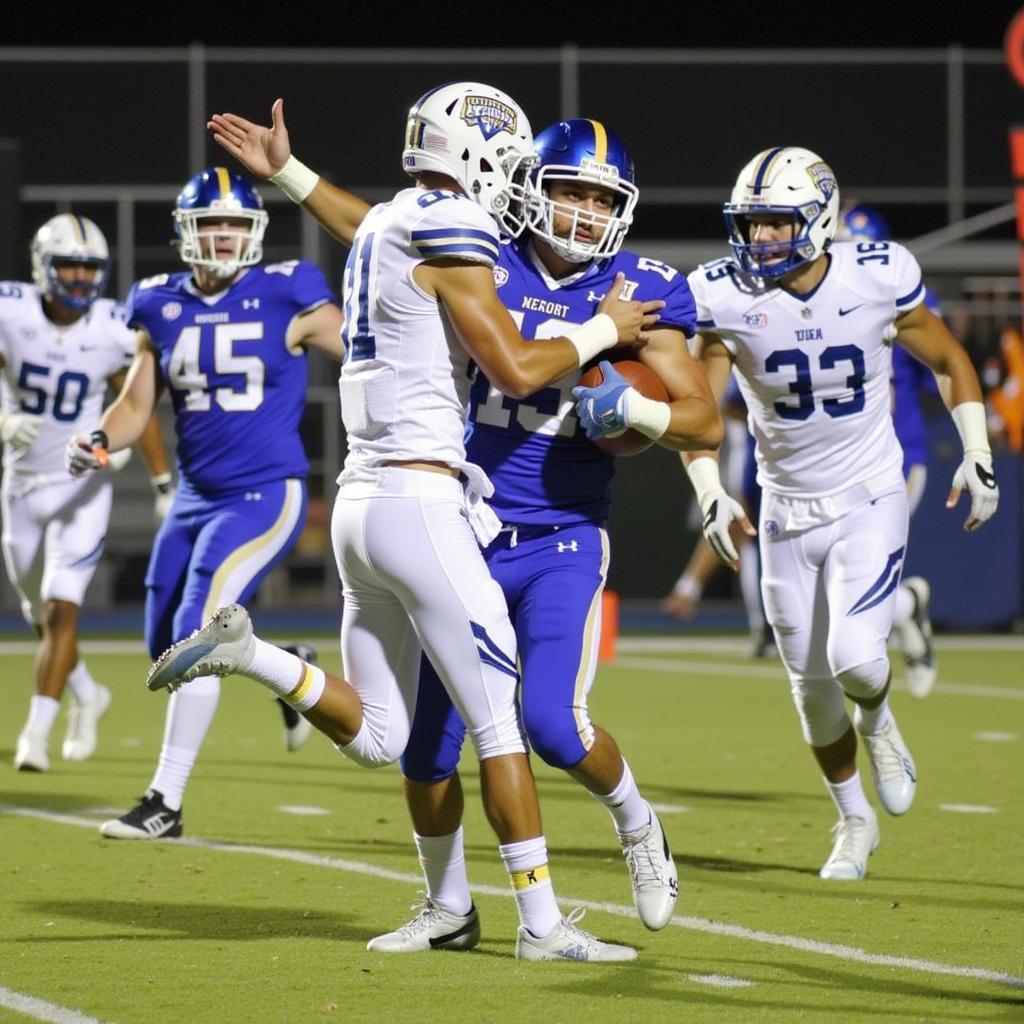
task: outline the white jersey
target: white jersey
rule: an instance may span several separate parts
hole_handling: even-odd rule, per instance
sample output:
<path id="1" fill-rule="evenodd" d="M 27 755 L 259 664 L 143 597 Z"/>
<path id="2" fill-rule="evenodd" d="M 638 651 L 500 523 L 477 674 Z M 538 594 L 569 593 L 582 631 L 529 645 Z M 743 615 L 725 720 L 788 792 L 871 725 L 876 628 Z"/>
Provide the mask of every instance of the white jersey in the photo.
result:
<path id="1" fill-rule="evenodd" d="M 64 476 L 64 449 L 72 435 L 99 421 L 108 379 L 131 363 L 135 345 L 134 333 L 125 326 L 123 308 L 111 299 L 97 299 L 86 313 L 69 327 L 60 327 L 49 320 L 43 311 L 42 296 L 33 284 L 2 281 L 0 291 L 0 409 L 6 413 L 21 412 L 45 416 L 45 423 L 33 444 L 17 450 L 5 445 L 3 464 L 5 473 Z"/>
<path id="2" fill-rule="evenodd" d="M 892 321 L 923 301 L 925 293 L 917 260 L 903 246 L 890 242 L 833 244 L 827 274 L 811 295 L 800 296 L 743 274 L 733 259 L 723 259 L 699 267 L 688 276 L 698 309 L 698 330 L 716 333 L 733 356 L 736 378 L 747 406 L 749 427 L 755 438 L 759 484 L 768 491 L 794 500 L 826 498 L 866 483 L 874 491 L 902 482 L 902 453 L 893 427 L 890 403 Z"/>
<path id="3" fill-rule="evenodd" d="M 370 210 L 356 234 L 344 273 L 345 355 L 340 381 L 342 415 L 348 437 L 349 451 L 340 482 L 373 478 L 377 467 L 391 461 L 437 460 L 463 470 L 484 494 L 490 490 L 482 471 L 466 463 L 464 437 L 470 389 L 476 370 L 468 353 L 449 324 L 437 299 L 425 293 L 412 278 L 415 266 L 432 257 L 451 256 L 493 266 L 499 255 L 499 237 L 495 220 L 468 197 L 447 191 L 410 188 Z"/>

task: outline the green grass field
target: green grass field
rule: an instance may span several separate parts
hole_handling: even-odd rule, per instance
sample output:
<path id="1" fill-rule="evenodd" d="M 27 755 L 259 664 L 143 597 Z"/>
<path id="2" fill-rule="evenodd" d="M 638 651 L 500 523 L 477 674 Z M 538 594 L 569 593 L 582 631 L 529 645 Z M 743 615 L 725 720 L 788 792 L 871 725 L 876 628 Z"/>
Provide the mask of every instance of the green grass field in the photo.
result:
<path id="1" fill-rule="evenodd" d="M 554 883 L 564 909 L 584 904 L 588 929 L 641 950 L 632 965 L 524 964 L 513 959 L 515 912 L 493 837 L 482 818 L 475 765 L 465 761 L 467 856 L 485 936 L 477 951 L 390 957 L 365 951 L 367 939 L 406 920 L 421 883 L 395 768 L 371 772 L 350 765 L 319 734 L 294 755 L 283 751 L 279 717 L 265 690 L 248 680 L 231 679 L 184 801 L 186 839 L 159 843 L 105 841 L 95 826 L 134 803 L 152 777 L 168 698 L 146 691 L 143 653 L 88 653 L 92 672 L 115 692 L 96 757 L 78 765 L 58 760 L 63 721 L 56 724 L 50 774 L 15 773 L 9 766 L 30 690 L 31 655 L 0 652 L 8 712 L 0 738 L 0 1022 L 310 1022 L 648 1022 L 892 1022 L 1011 1021 L 1024 1019 L 1024 799 L 1023 795 L 1024 645 L 942 646 L 940 684 L 928 700 L 914 702 L 898 684 L 892 702 L 921 774 L 915 806 L 906 818 L 882 820 L 882 843 L 863 882 L 823 882 L 816 873 L 829 851 L 833 809 L 799 733 L 779 663 L 748 662 L 742 642 L 709 649 L 668 650 L 637 640 L 621 641 L 618 660 L 602 668 L 592 700 L 593 717 L 616 736 L 645 792 L 662 813 L 681 873 L 678 917 L 661 933 L 646 932 L 633 913 L 626 871 L 606 812 L 566 776 L 537 766 Z M 324 664 L 338 667 L 326 640 Z"/>

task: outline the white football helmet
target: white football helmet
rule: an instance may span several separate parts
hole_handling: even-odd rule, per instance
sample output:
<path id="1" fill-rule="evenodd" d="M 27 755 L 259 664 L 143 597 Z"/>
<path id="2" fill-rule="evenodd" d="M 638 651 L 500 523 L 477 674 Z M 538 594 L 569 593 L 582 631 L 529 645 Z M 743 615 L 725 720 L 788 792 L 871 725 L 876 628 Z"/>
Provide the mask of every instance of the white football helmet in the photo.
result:
<path id="1" fill-rule="evenodd" d="M 87 310 L 104 291 L 109 277 L 110 261 L 108 244 L 101 230 L 92 220 L 75 214 L 66 213 L 56 215 L 42 225 L 34 235 L 30 248 L 33 280 L 40 293 L 68 308 L 76 310 Z M 79 264 L 95 268 L 93 280 L 69 285 L 61 280 L 57 268 L 62 263 Z"/>
<path id="2" fill-rule="evenodd" d="M 815 259 L 827 250 L 836 232 L 840 204 L 838 183 L 830 166 L 812 151 L 798 147 L 776 147 L 759 153 L 741 171 L 729 201 L 723 208 L 733 251 L 742 269 L 761 278 L 776 279 Z M 762 243 L 751 242 L 749 214 L 775 214 L 792 218 L 794 235 L 791 240 Z"/>
<path id="3" fill-rule="evenodd" d="M 411 175 L 426 171 L 438 172 L 454 178 L 469 196 L 490 213 L 509 234 L 516 238 L 524 229 L 526 200 L 525 177 L 534 162 L 534 147 L 531 127 L 525 114 L 515 101 L 497 88 L 477 82 L 458 82 L 440 86 L 422 96 L 411 108 L 408 117 L 403 155 L 403 169 Z"/>

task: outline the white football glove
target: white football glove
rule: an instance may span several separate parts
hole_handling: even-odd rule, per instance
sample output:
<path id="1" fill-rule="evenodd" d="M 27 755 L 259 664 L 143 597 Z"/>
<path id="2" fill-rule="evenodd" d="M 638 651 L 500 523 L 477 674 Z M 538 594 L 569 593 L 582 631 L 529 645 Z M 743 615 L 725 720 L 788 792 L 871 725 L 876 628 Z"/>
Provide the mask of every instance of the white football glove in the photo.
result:
<path id="1" fill-rule="evenodd" d="M 733 521 L 747 521 L 747 515 L 742 505 L 734 499 L 723 489 L 706 495 L 701 504 L 703 534 L 720 560 L 733 567 L 739 561 L 739 554 L 730 536 L 730 527 Z"/>
<path id="2" fill-rule="evenodd" d="M 0 413 L 0 441 L 9 444 L 15 449 L 25 448 L 32 444 L 37 437 L 45 421 L 44 417 L 27 413 Z"/>
<path id="3" fill-rule="evenodd" d="M 964 525 L 965 531 L 972 532 L 980 527 L 994 515 L 998 507 L 999 491 L 993 469 L 992 459 L 990 453 L 976 450 L 965 452 L 963 460 L 955 473 L 946 504 L 946 508 L 953 508 L 958 502 L 962 493 L 966 489 L 969 493 L 971 501 L 970 511 Z"/>
<path id="4" fill-rule="evenodd" d="M 65 450 L 65 465 L 68 471 L 72 476 L 79 477 L 87 472 L 107 468 L 109 465 L 110 457 L 106 450 L 106 446 L 94 444 L 92 440 L 82 435 L 75 435 L 69 441 Z"/>
<path id="5" fill-rule="evenodd" d="M 165 473 L 149 478 L 155 494 L 154 503 L 154 521 L 159 526 L 165 521 L 172 507 L 176 491 L 171 473 Z"/>

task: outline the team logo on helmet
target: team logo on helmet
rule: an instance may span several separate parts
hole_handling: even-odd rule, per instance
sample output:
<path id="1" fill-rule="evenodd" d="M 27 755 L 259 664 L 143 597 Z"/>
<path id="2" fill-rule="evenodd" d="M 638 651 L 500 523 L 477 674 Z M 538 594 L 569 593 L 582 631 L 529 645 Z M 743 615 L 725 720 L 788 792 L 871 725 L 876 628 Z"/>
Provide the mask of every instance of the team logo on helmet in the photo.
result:
<path id="1" fill-rule="evenodd" d="M 497 98 L 475 95 L 465 96 L 460 114 L 461 119 L 469 126 L 475 126 L 479 128 L 485 140 L 489 140 L 504 130 L 514 135 L 517 130 L 517 111 Z"/>
<path id="2" fill-rule="evenodd" d="M 826 198 L 830 197 L 836 188 L 836 182 L 834 174 L 830 167 L 823 160 L 811 164 L 805 169 L 815 185 Z"/>

